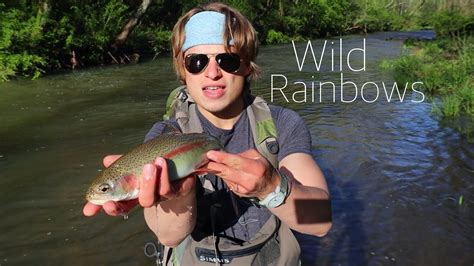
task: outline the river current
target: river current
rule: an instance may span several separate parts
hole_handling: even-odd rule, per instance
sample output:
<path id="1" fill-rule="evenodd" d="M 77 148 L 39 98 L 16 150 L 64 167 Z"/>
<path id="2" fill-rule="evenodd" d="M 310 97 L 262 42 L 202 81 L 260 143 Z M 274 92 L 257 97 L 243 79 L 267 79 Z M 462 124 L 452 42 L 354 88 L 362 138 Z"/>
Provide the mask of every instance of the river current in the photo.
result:
<path id="1" fill-rule="evenodd" d="M 399 57 L 403 50 L 402 37 L 432 38 L 432 32 L 381 33 L 364 36 L 344 36 L 342 52 L 344 66 L 340 72 L 339 37 L 311 41 L 320 69 L 316 69 L 312 55 L 308 52 L 304 65 L 302 59 L 307 43 L 296 43 L 297 57 L 292 44 L 261 47 L 258 63 L 264 72 L 251 91 L 298 112 L 306 122 L 313 138 L 313 155 L 325 174 L 331 192 L 333 215 L 333 227 L 326 237 L 318 238 L 297 234 L 304 252 L 301 259 L 309 265 L 473 265 L 474 261 L 474 144 L 452 128 L 444 126 L 432 110 L 433 106 L 410 83 L 402 102 L 396 90 L 392 92 L 399 100 L 387 100 L 394 82 L 392 73 L 380 69 L 381 61 Z M 107 154 L 124 152 L 140 142 L 153 123 L 161 119 L 169 92 L 178 85 L 168 56 L 136 65 L 84 69 L 66 74 L 50 75 L 34 81 L 22 79 L 0 84 L 0 234 L 0 265 L 152 265 L 155 261 L 142 255 L 144 243 L 154 239 L 143 221 L 142 212 L 138 207 L 126 219 L 101 214 L 91 218 L 82 216 L 85 191 L 91 181 L 102 168 L 101 159 Z M 365 57 L 362 50 L 354 50 L 349 56 L 349 68 L 346 61 L 350 50 L 362 47 L 365 39 Z M 326 49 L 323 58 L 319 57 L 326 40 Z M 344 82 L 344 89 L 341 96 L 340 85 Z M 364 67 L 364 71 L 354 71 Z"/>

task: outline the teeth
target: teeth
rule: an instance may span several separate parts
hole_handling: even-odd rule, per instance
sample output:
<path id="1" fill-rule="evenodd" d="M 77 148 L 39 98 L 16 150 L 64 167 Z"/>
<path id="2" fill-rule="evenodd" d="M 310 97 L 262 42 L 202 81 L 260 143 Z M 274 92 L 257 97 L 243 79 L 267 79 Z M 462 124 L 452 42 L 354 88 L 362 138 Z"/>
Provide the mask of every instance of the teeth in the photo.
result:
<path id="1" fill-rule="evenodd" d="M 214 86 L 210 87 L 212 86 L 208 87 L 205 87 L 206 90 L 214 90 L 221 89 L 221 87 Z"/>

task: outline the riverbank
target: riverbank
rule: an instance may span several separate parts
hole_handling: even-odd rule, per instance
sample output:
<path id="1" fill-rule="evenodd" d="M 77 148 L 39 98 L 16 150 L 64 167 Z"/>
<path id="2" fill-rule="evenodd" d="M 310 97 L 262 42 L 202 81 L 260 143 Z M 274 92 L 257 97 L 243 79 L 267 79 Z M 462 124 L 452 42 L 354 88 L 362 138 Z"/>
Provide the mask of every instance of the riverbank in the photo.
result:
<path id="1" fill-rule="evenodd" d="M 405 41 L 404 55 L 392 61 L 384 61 L 382 68 L 393 70 L 395 79 L 400 82 L 408 80 L 419 80 L 423 82 L 423 91 L 433 103 L 433 111 L 445 120 L 449 120 L 450 126 L 455 128 L 462 133 L 472 137 L 474 130 L 474 23 L 473 17 L 461 17 L 449 12 L 444 12 L 434 24 L 437 38 L 433 40 L 417 40 L 409 39 Z"/>
<path id="2" fill-rule="evenodd" d="M 437 113 L 445 117 L 456 117 L 462 115 L 474 117 L 474 38 L 466 36 L 458 39 L 443 38 L 432 41 L 410 41 L 406 44 L 405 55 L 391 62 L 385 62 L 384 66 L 394 71 L 396 80 L 401 81 L 414 79 L 422 81 L 424 91 L 430 98 L 439 97 L 441 102 L 434 105 Z"/>

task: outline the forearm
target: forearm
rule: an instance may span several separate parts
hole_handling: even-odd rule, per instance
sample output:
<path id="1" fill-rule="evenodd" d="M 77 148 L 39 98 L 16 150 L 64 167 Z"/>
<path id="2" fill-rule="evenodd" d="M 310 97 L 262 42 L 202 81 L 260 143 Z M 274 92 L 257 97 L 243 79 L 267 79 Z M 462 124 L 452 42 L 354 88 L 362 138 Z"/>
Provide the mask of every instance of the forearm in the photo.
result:
<path id="1" fill-rule="evenodd" d="M 291 186 L 291 190 L 284 204 L 278 207 L 269 210 L 292 229 L 302 233 L 309 234 L 321 237 L 325 235 L 329 230 L 332 224 L 331 221 L 331 211 L 329 195 L 325 190 L 314 187 L 304 186 L 293 180 L 290 185 Z"/>
<path id="2" fill-rule="evenodd" d="M 196 206 L 195 191 L 193 191 L 185 196 L 165 201 L 164 201 L 149 208 L 144 208 L 144 214 L 146 222 L 151 230 L 155 233 L 160 242 L 166 246 L 175 247 L 187 236 L 191 233 L 194 228 L 196 220 Z"/>

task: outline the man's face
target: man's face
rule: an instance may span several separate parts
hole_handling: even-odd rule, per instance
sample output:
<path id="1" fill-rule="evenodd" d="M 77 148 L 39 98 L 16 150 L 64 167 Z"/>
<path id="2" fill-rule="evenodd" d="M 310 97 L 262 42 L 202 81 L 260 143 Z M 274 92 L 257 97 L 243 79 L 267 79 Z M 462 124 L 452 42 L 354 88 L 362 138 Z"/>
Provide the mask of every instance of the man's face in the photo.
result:
<path id="1" fill-rule="evenodd" d="M 216 54 L 226 53 L 225 49 L 223 45 L 199 45 L 190 48 L 185 52 L 185 56 L 192 54 L 207 54 L 210 60 L 204 70 L 196 74 L 190 73 L 187 69 L 185 72 L 185 79 L 188 92 L 195 101 L 201 113 L 205 116 L 211 115 L 223 118 L 228 118 L 240 114 L 244 106 L 243 102 L 242 93 L 244 88 L 245 76 L 249 71 L 242 62 L 240 69 L 235 73 L 229 73 L 223 70 L 218 64 L 215 57 Z"/>

